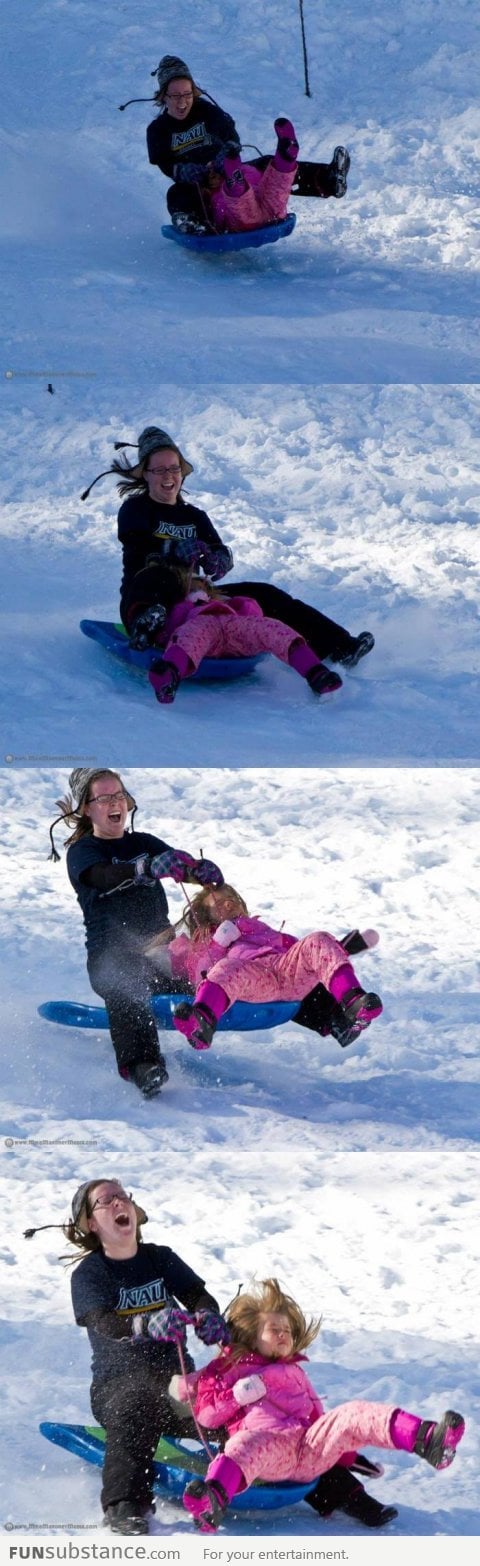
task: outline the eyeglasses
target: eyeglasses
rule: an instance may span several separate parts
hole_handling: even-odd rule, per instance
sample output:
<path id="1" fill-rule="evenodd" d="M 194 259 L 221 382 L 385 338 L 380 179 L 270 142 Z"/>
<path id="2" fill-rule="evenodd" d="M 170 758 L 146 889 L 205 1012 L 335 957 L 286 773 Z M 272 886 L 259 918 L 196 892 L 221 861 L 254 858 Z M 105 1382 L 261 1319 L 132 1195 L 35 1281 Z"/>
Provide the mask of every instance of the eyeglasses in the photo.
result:
<path id="1" fill-rule="evenodd" d="M 103 794 L 91 797 L 88 803 L 92 804 L 97 803 L 104 805 L 116 802 L 126 797 L 124 789 L 120 789 L 111 793 Z"/>
<path id="2" fill-rule="evenodd" d="M 118 1191 L 108 1198 L 100 1199 L 96 1199 L 91 1208 L 91 1216 L 96 1208 L 107 1209 L 112 1206 L 115 1201 L 133 1202 L 133 1197 L 132 1193 L 126 1193 L 122 1191 Z"/>
<path id="3" fill-rule="evenodd" d="M 159 467 L 146 469 L 145 472 L 157 476 L 177 476 L 181 474 L 181 469 L 180 465 L 176 464 L 168 467 Z"/>
<path id="4" fill-rule="evenodd" d="M 166 100 L 176 105 L 180 104 L 184 102 L 190 102 L 193 98 L 193 92 L 191 92 L 180 94 L 176 94 L 166 93 Z"/>

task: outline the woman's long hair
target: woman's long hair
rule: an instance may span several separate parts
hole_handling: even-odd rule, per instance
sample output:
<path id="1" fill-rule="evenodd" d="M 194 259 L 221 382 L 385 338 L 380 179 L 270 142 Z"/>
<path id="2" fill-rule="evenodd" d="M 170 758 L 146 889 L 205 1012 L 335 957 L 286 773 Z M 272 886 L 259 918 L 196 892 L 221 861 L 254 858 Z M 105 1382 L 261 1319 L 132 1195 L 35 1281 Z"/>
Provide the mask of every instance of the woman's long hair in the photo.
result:
<path id="1" fill-rule="evenodd" d="M 254 1352 L 259 1329 L 263 1317 L 272 1313 L 284 1315 L 288 1319 L 293 1339 L 293 1352 L 297 1354 L 305 1350 L 318 1334 L 321 1324 L 321 1319 L 307 1319 L 299 1306 L 294 1299 L 283 1291 L 277 1279 L 271 1278 L 258 1283 L 248 1294 L 240 1293 L 224 1313 L 231 1331 L 231 1348 L 234 1358 L 241 1358 L 245 1350 Z"/>

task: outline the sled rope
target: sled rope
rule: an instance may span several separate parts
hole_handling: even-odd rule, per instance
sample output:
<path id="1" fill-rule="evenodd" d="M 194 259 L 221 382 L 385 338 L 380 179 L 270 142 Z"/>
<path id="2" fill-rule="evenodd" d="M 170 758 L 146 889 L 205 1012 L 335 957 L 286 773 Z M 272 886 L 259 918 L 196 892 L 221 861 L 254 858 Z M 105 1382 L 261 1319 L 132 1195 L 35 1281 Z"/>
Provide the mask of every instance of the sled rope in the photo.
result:
<path id="1" fill-rule="evenodd" d="M 213 1460 L 216 1454 L 210 1447 L 206 1438 L 204 1435 L 195 1415 L 192 1398 L 187 1386 L 187 1399 L 194 1424 L 200 1441 L 210 1461 Z M 177 1349 L 182 1375 L 186 1381 L 187 1372 L 181 1343 L 177 1342 Z"/>
<path id="2" fill-rule="evenodd" d="M 309 72 L 305 28 L 303 0 L 299 0 L 299 6 L 303 54 L 305 87 L 305 95 L 311 97 L 309 81 Z"/>

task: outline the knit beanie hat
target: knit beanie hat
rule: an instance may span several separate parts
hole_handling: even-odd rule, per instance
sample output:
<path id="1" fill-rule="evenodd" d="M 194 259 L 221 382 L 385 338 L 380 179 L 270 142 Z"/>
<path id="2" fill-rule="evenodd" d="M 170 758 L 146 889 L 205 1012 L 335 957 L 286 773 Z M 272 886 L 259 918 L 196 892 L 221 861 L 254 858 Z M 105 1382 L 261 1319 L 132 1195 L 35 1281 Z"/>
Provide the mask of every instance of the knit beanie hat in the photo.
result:
<path id="1" fill-rule="evenodd" d="M 171 55 L 164 55 L 160 61 L 157 70 L 157 76 L 159 92 L 164 93 L 166 88 L 171 81 L 177 79 L 187 79 L 194 83 L 194 79 L 188 67 L 184 61 L 178 57 Z"/>
<path id="2" fill-rule="evenodd" d="M 138 440 L 138 463 L 130 469 L 134 476 L 142 477 L 143 469 L 149 457 L 156 451 L 171 449 L 177 454 L 182 472 L 182 480 L 194 471 L 192 465 L 187 462 L 178 446 L 165 430 L 152 426 L 144 429 L 141 433 Z"/>

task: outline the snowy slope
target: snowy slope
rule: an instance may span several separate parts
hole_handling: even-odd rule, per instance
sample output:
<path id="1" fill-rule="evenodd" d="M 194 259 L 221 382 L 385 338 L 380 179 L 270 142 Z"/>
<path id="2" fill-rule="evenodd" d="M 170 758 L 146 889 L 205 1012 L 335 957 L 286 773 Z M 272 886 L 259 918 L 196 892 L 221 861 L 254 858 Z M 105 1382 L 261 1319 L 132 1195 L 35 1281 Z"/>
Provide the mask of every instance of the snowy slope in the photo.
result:
<path id="1" fill-rule="evenodd" d="M 231 765 L 356 763 L 476 761 L 479 755 L 478 606 L 479 529 L 478 394 L 477 387 L 230 387 L 228 394 L 211 385 L 187 392 L 172 384 L 108 385 L 99 380 L 56 381 L 53 397 L 43 381 L 4 381 L 6 483 L 2 525 L 4 604 L 0 667 L 3 708 L 1 753 L 24 763 L 108 758 L 110 763 Z M 127 669 L 82 637 L 77 626 L 82 617 L 116 618 L 121 564 L 115 521 L 118 499 L 113 477 L 101 481 L 84 504 L 78 498 L 89 482 L 112 462 L 114 439 L 136 440 L 140 428 L 153 421 L 167 428 L 195 465 L 186 490 L 192 501 L 207 509 L 235 556 L 234 578 L 273 580 L 355 632 L 370 628 L 376 636 L 376 650 L 349 675 L 336 698 L 321 706 L 294 672 L 270 657 L 248 681 L 226 686 L 183 685 L 172 708 L 159 708 L 144 675 Z"/>
<path id="2" fill-rule="evenodd" d="M 296 0 L 269 0 L 259 17 L 256 0 L 202 6 L 179 0 L 169 27 L 154 0 L 144 0 L 133 10 L 126 0 L 23 0 L 20 27 L 17 6 L 9 0 L 2 76 L 2 190 L 6 196 L 5 278 L 7 303 L 6 368 L 164 376 L 166 366 L 179 385 L 202 379 L 231 382 L 233 361 L 238 381 L 467 381 L 479 377 L 473 324 L 478 317 L 477 141 L 478 15 L 475 0 L 386 1 L 380 10 L 373 0 L 350 0 L 340 11 L 323 1 L 305 8 L 312 97 L 305 96 Z M 118 103 L 152 94 L 151 72 L 163 51 L 182 54 L 203 86 L 234 114 L 243 140 L 271 149 L 275 115 L 288 112 L 296 123 L 303 156 L 328 159 L 336 142 L 348 143 L 353 156 L 349 195 L 341 202 L 296 201 L 297 229 L 286 243 L 232 259 L 181 255 L 161 239 L 165 183 L 145 159 L 144 130 L 153 108 L 145 102 L 118 114 Z"/>
<path id="3" fill-rule="evenodd" d="M 7 1529 L 56 1532 L 101 1529 L 98 1472 L 43 1441 L 37 1425 L 44 1418 L 90 1422 L 88 1338 L 72 1324 L 68 1271 L 58 1258 L 67 1250 L 60 1233 L 38 1234 L 31 1242 L 22 1238 L 25 1227 L 65 1221 L 77 1182 L 93 1170 L 120 1177 L 148 1209 L 148 1240 L 169 1244 L 202 1275 L 225 1307 L 240 1283 L 273 1274 L 295 1292 L 307 1312 L 323 1314 L 323 1329 L 310 1351 L 312 1380 L 329 1407 L 354 1395 L 396 1403 L 434 1416 L 449 1405 L 462 1409 L 469 1426 L 454 1468 L 442 1475 L 400 1453 L 383 1453 L 385 1476 L 369 1483 L 370 1492 L 399 1507 L 399 1517 L 387 1530 L 390 1537 L 479 1534 L 476 1482 L 478 1462 L 478 1343 L 475 1332 L 478 1256 L 478 1156 L 424 1151 L 408 1159 L 394 1152 L 326 1155 L 324 1149 L 268 1151 L 260 1159 L 254 1143 L 232 1153 L 232 1145 L 202 1148 L 183 1141 L 166 1155 L 153 1131 L 131 1140 L 127 1154 L 120 1123 L 105 1136 L 99 1129 L 89 1145 L 69 1145 L 67 1126 L 57 1145 L 15 1143 L 8 1151 L 2 1188 L 4 1219 L 0 1270 L 8 1293 L 0 1347 L 4 1410 L 10 1426 L 2 1513 Z M 322 1524 L 306 1505 L 275 1514 L 229 1515 L 226 1532 L 234 1537 L 274 1535 L 313 1536 L 330 1548 L 332 1536 L 362 1537 L 361 1528 L 341 1514 Z M 179 1502 L 158 1501 L 152 1534 L 190 1536 L 191 1526 Z M 211 1356 L 195 1342 L 198 1363 Z"/>
<path id="4" fill-rule="evenodd" d="M 39 1020 L 35 1007 L 45 999 L 93 1000 L 84 965 L 82 921 L 64 866 L 49 863 L 47 827 L 69 771 L 40 773 L 4 769 L 1 781 L 3 798 L 5 1028 L 16 1044 L 5 1070 L 4 1131 L 10 1135 L 34 1136 L 48 1125 L 47 1136 L 94 1134 L 108 1148 L 123 1124 L 132 1151 L 156 1135 L 161 1117 L 163 1156 L 178 1148 L 179 1135 L 186 1152 L 201 1140 L 227 1150 L 232 1138 L 269 1148 L 340 1149 L 462 1150 L 479 1145 L 478 980 L 474 934 L 476 927 L 475 879 L 478 862 L 478 774 L 474 771 L 225 771 L 126 771 L 129 785 L 140 807 L 137 823 L 178 846 L 212 855 L 246 898 L 250 911 L 298 935 L 324 928 L 339 936 L 359 924 L 380 931 L 380 946 L 357 960 L 359 975 L 384 998 L 384 1016 L 347 1051 L 294 1024 L 260 1033 L 218 1035 L 209 1054 L 197 1056 L 175 1033 L 164 1035 L 171 1080 L 159 1106 L 146 1105 L 132 1088 L 117 1079 L 108 1034 L 65 1029 Z M 167 889 L 173 918 L 181 912 L 184 894 L 173 885 Z M 21 961 L 21 982 L 12 986 L 11 976 Z"/>

